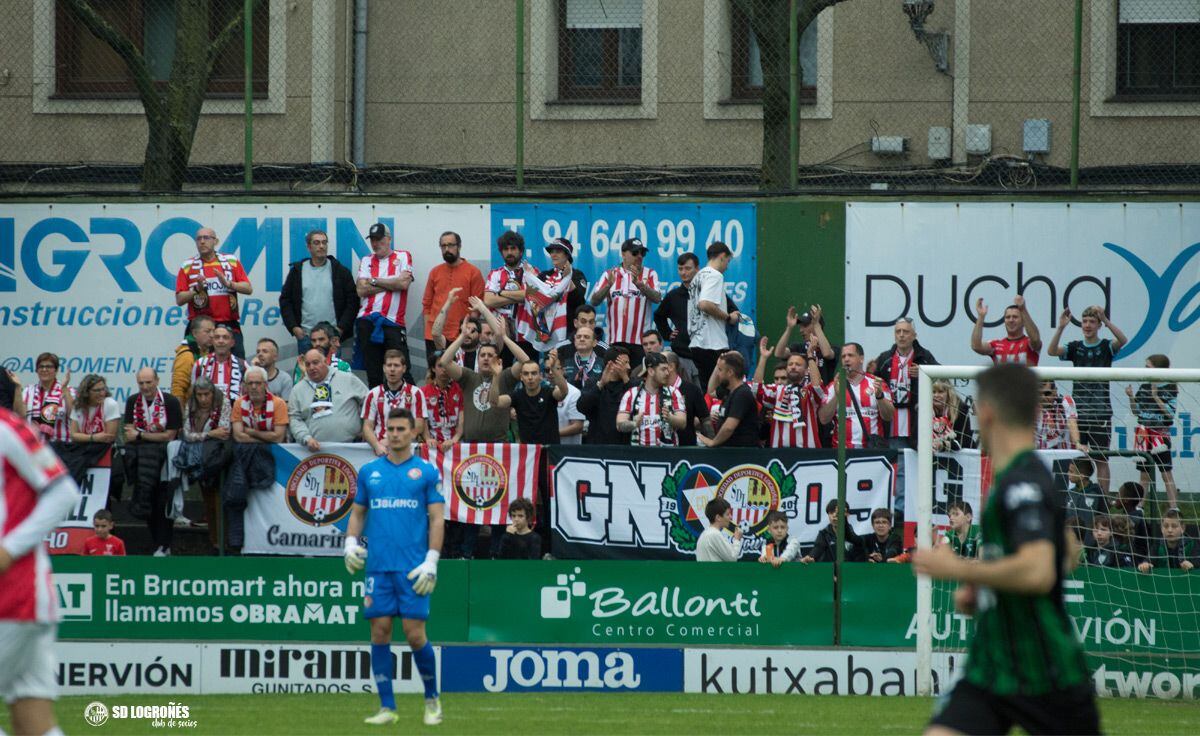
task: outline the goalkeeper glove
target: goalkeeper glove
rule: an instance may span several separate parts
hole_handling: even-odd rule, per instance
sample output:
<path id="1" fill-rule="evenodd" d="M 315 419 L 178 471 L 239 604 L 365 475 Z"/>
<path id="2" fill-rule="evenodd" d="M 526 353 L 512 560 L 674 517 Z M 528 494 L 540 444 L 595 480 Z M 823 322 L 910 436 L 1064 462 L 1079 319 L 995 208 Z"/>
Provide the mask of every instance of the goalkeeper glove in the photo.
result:
<path id="1" fill-rule="evenodd" d="M 357 538 L 353 536 L 347 536 L 345 540 L 345 548 L 344 559 L 346 568 L 349 573 L 353 575 L 361 571 L 365 565 L 365 561 L 368 553 L 366 548 L 360 545 Z"/>
<path id="2" fill-rule="evenodd" d="M 435 587 L 437 576 L 437 562 L 440 557 L 440 552 L 435 550 L 428 550 L 425 561 L 412 570 L 407 577 L 413 584 L 413 589 L 416 594 L 423 596 L 431 594 Z"/>

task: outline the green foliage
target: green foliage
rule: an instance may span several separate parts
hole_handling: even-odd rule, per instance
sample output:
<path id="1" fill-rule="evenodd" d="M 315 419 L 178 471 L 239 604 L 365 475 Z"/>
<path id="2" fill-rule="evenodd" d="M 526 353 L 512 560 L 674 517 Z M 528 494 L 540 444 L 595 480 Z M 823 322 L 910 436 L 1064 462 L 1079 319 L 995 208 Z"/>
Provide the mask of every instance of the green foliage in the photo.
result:
<path id="1" fill-rule="evenodd" d="M 683 518 L 683 510 L 680 508 L 680 512 L 670 517 L 670 533 L 669 534 L 679 550 L 685 552 L 691 552 L 695 550 L 697 538 L 687 526 Z M 676 466 L 675 471 L 664 479 L 661 494 L 662 498 L 680 499 L 679 489 L 690 469 L 688 463 L 682 462 Z M 697 512 L 702 513 L 703 509 Z"/>

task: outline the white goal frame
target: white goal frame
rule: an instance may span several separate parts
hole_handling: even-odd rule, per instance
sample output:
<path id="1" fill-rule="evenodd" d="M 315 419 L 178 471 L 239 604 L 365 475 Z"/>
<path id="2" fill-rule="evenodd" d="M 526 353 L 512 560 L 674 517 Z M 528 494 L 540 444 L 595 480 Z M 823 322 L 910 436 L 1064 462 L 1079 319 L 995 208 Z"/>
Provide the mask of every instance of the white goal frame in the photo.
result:
<path id="1" fill-rule="evenodd" d="M 918 548 L 929 548 L 932 544 L 933 487 L 935 479 L 932 428 L 933 411 L 932 384 L 936 379 L 974 379 L 989 366 L 934 366 L 920 365 L 918 377 L 918 486 L 916 540 Z M 1139 382 L 1200 382 L 1200 369 L 1035 367 L 1034 373 L 1042 380 L 1081 380 Z M 933 694 L 932 580 L 927 576 L 919 575 L 917 580 L 916 689 L 918 695 L 929 696 Z"/>

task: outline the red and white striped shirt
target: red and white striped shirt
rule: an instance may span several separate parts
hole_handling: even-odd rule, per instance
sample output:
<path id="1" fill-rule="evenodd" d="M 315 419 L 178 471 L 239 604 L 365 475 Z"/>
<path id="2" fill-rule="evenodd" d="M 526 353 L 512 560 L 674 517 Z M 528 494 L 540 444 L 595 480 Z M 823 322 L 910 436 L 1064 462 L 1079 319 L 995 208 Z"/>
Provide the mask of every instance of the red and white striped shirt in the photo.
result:
<path id="1" fill-rule="evenodd" d="M 240 395 L 241 382 L 247 366 L 242 360 L 231 354 L 222 361 L 214 352 L 199 358 L 194 364 L 192 376 L 192 384 L 201 376 L 209 379 L 219 391 L 225 394 L 231 404 L 237 401 Z"/>
<path id="2" fill-rule="evenodd" d="M 9 411 L 0 409 L 0 525 L 0 542 L 32 514 L 42 493 L 68 474 L 55 453 L 36 436 L 20 417 Z M 34 550 L 14 560 L 7 570 L 0 572 L 0 621 L 53 622 L 57 617 L 51 581 L 51 567 L 44 543 L 39 542 Z"/>
<path id="3" fill-rule="evenodd" d="M 817 411 L 820 400 L 811 384 L 806 381 L 803 385 L 785 384 L 762 384 L 756 396 L 768 414 L 771 425 L 770 448 L 820 448 L 819 423 Z"/>
<path id="4" fill-rule="evenodd" d="M 988 343 L 991 347 L 993 352 L 991 357 L 994 364 L 1007 363 L 1019 363 L 1031 366 L 1037 366 L 1039 361 L 1039 353 L 1031 348 L 1029 335 L 1023 335 L 1017 338 L 1004 338 L 992 340 Z"/>
<path id="5" fill-rule="evenodd" d="M 909 374 L 909 369 L 916 352 L 911 350 L 907 356 L 902 356 L 897 349 L 893 352 L 891 366 L 878 366 L 879 370 L 887 370 L 889 377 L 888 384 L 893 394 L 896 405 L 895 413 L 890 423 L 890 437 L 908 438 L 912 433 L 915 416 L 915 407 L 909 407 L 913 379 Z"/>
<path id="6" fill-rule="evenodd" d="M 44 441 L 71 442 L 68 414 L 65 410 L 65 401 L 64 392 L 68 392 L 73 399 L 77 396 L 74 388 L 62 386 L 61 382 L 57 382 L 48 390 L 43 389 L 40 382 L 24 389 L 23 396 L 27 420 Z"/>
<path id="7" fill-rule="evenodd" d="M 665 423 L 661 415 L 665 400 L 670 402 L 668 409 L 669 413 L 684 412 L 686 407 L 681 393 L 677 388 L 669 387 L 651 391 L 642 386 L 636 386 L 627 390 L 622 397 L 618 411 L 629 414 L 631 418 L 637 414 L 642 414 L 639 428 L 631 435 L 631 444 L 643 446 L 677 446 L 679 442 L 676 430 Z"/>
<path id="8" fill-rule="evenodd" d="M 868 380 L 864 375 L 857 384 L 851 383 L 846 390 L 846 421 L 844 432 L 839 430 L 835 420 L 833 434 L 833 447 L 838 447 L 842 434 L 849 438 L 845 447 L 852 449 L 861 449 L 867 447 L 863 431 L 864 424 L 871 435 L 883 435 L 883 423 L 880 416 L 878 403 L 873 390 L 874 385 L 881 386 L 883 398 L 891 400 L 891 392 L 886 383 Z M 830 403 L 836 400 L 836 381 L 829 383 L 824 390 L 825 396 L 822 403 Z M 853 403 L 856 397 L 863 418 L 860 422 Z"/>
<path id="9" fill-rule="evenodd" d="M 388 279 L 398 277 L 405 273 L 413 274 L 413 260 L 409 251 L 393 250 L 383 260 L 372 254 L 360 261 L 357 278 L 362 279 Z M 362 318 L 372 314 L 380 314 L 398 326 L 405 326 L 405 318 L 408 289 L 393 291 L 385 291 L 362 298 L 358 318 Z"/>
<path id="10" fill-rule="evenodd" d="M 545 273 L 540 277 L 527 274 L 525 278 L 526 295 L 524 305 L 517 313 L 516 333 L 519 337 L 529 342 L 538 352 L 545 352 L 566 343 L 568 322 L 567 307 L 567 297 L 574 284 L 569 276 L 555 269 Z"/>
<path id="11" fill-rule="evenodd" d="M 425 398 L 420 389 L 413 384 L 403 383 L 399 389 L 393 393 L 385 383 L 370 389 L 363 403 L 361 418 L 373 422 L 376 439 L 381 443 L 386 442 L 386 427 L 388 415 L 392 409 L 400 408 L 410 410 L 416 419 L 425 419 Z"/>
<path id="12" fill-rule="evenodd" d="M 444 389 L 439 388 L 435 382 L 431 382 L 419 388 L 423 403 L 424 419 L 429 430 L 429 435 L 439 443 L 451 440 L 462 418 L 464 403 L 464 396 L 460 385 L 456 382 L 452 382 Z"/>
<path id="13" fill-rule="evenodd" d="M 494 269 L 488 274 L 485 286 L 485 292 L 499 294 L 504 291 L 523 290 L 524 262 L 518 264 L 516 268 L 511 269 L 505 266 Z M 515 323 L 515 318 L 519 304 L 509 304 L 492 310 L 496 314 L 505 316 L 510 325 Z"/>
<path id="14" fill-rule="evenodd" d="M 1068 420 L 1077 419 L 1077 411 L 1073 398 L 1068 395 L 1061 395 L 1055 400 L 1053 405 L 1048 409 L 1043 406 L 1038 419 L 1036 435 L 1036 449 L 1073 449 L 1068 423 Z"/>
<path id="15" fill-rule="evenodd" d="M 641 335 L 652 325 L 651 303 L 634 282 L 632 273 L 622 267 L 616 269 L 616 278 L 612 279 L 612 271 L 606 271 L 595 286 L 595 290 L 602 290 L 607 286 L 611 287 L 607 299 L 607 313 L 608 339 L 609 343 L 624 343 L 640 345 Z M 643 268 L 641 276 L 644 284 L 654 290 L 659 290 L 659 278 L 653 269 Z"/>

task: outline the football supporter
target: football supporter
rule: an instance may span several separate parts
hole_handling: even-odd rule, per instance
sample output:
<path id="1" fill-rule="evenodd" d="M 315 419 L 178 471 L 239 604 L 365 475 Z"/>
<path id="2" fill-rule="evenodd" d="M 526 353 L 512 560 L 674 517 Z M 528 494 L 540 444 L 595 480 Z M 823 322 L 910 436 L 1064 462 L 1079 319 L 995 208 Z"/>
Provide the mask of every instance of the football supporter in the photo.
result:
<path id="1" fill-rule="evenodd" d="M 413 260 L 410 252 L 392 249 L 392 235 L 385 224 L 377 223 L 371 226 L 367 237 L 373 253 L 360 261 L 356 283 L 360 304 L 356 324 L 358 346 L 364 362 L 370 387 L 382 384 L 384 352 L 389 349 L 399 349 L 409 356 L 405 315 L 409 288 L 413 281 Z"/>
<path id="2" fill-rule="evenodd" d="M 573 244 L 565 238 L 556 238 L 545 246 L 545 251 L 549 256 L 553 268 L 538 273 L 527 263 L 524 279 L 525 297 L 523 308 L 518 311 L 516 329 L 518 335 L 540 352 L 546 352 L 567 342 L 568 312 L 568 296 L 575 284 L 572 278 L 574 250 Z"/>
<path id="3" fill-rule="evenodd" d="M 770 431 L 768 446 L 775 448 L 820 448 L 818 408 L 824 395 L 816 360 L 799 353 L 793 353 L 787 358 L 782 381 L 777 377 L 775 383 L 759 385 L 757 397 L 762 403 Z M 766 338 L 762 338 L 761 356 L 766 354 Z"/>
<path id="4" fill-rule="evenodd" d="M 94 535 L 84 540 L 82 551 L 83 556 L 126 556 L 124 541 L 112 534 L 115 525 L 112 513 L 106 509 L 100 509 L 93 516 L 93 523 Z"/>
<path id="5" fill-rule="evenodd" d="M 253 443 L 276 444 L 284 441 L 289 423 L 288 404 L 281 398 L 269 392 L 266 373 L 261 367 L 253 367 L 248 370 L 245 381 L 246 392 L 233 404 L 231 417 L 233 438 L 240 443 Z"/>
<path id="6" fill-rule="evenodd" d="M 727 299 L 724 274 L 732 258 L 732 252 L 726 244 L 717 241 L 707 247 L 707 265 L 697 273 L 689 285 L 688 318 L 689 346 L 698 371 L 699 383 L 706 386 L 719 358 L 730 347 L 726 327 L 729 323 L 736 325 L 740 319 L 740 312 L 723 310 Z"/>
<path id="7" fill-rule="evenodd" d="M 391 646 L 394 616 L 402 618 L 402 628 L 425 689 L 424 725 L 438 725 L 443 719 L 438 695 L 436 654 L 426 635 L 425 624 L 430 614 L 430 596 L 435 588 L 444 531 L 445 505 L 439 473 L 433 465 L 413 454 L 413 442 L 417 437 L 413 415 L 402 409 L 393 409 L 387 420 L 389 453 L 362 466 L 345 538 L 345 567 L 353 576 L 366 567 L 366 594 L 362 614 L 370 622 L 371 666 L 381 704 L 379 712 L 364 721 L 374 726 L 398 723 L 392 681 L 395 666 Z M 365 532 L 371 543 L 370 555 L 357 538 Z"/>
<path id="8" fill-rule="evenodd" d="M 461 332 L 439 360 L 452 381 L 457 382 L 463 394 L 463 442 L 503 442 L 507 440 L 510 421 L 509 410 L 495 407 L 489 399 L 492 382 L 498 378 L 500 393 L 509 394 L 516 386 L 521 364 L 528 360 L 529 356 L 507 333 L 499 318 L 480 299 L 472 297 L 471 305 L 481 313 L 492 334 L 503 335 L 503 346 L 487 343 L 479 345 L 476 368 L 472 369 L 456 362 L 454 356 L 469 337 L 469 331 Z M 512 366 L 505 368 L 500 361 L 501 348 L 505 348 L 518 359 Z"/>
<path id="9" fill-rule="evenodd" d="M 1161 538 L 1151 543 L 1148 558 L 1137 566 L 1140 572 L 1148 572 L 1155 568 L 1166 569 L 1177 569 L 1188 573 L 1200 563 L 1200 547 L 1195 540 L 1186 537 L 1180 510 L 1172 508 L 1167 510 L 1160 521 Z"/>
<path id="10" fill-rule="evenodd" d="M 464 405 L 464 396 L 462 388 L 459 384 L 451 380 L 449 370 L 440 362 L 441 354 L 435 353 L 431 356 L 437 360 L 430 369 L 430 378 L 420 389 L 424 403 L 424 423 L 422 440 L 428 444 L 431 450 L 446 450 L 461 440 L 464 429 L 463 417 Z"/>
<path id="11" fill-rule="evenodd" d="M 22 397 L 22 387 L 19 379 L 15 373 L 9 369 L 2 369 L 0 373 L 0 407 L 13 411 L 20 416 L 24 416 L 24 409 Z"/>
<path id="12" fill-rule="evenodd" d="M 1118 546 L 1130 552 L 1136 561 L 1140 562 L 1148 557 L 1151 544 L 1149 525 L 1142 506 L 1146 496 L 1146 489 L 1142 484 L 1130 481 L 1124 483 L 1118 488 L 1117 499 L 1112 518 L 1114 534 L 1118 535 Z"/>
<path id="13" fill-rule="evenodd" d="M 949 527 L 942 536 L 941 543 L 949 545 L 958 556 L 972 559 L 980 557 L 981 531 L 979 526 L 973 524 L 973 510 L 970 503 L 962 500 L 958 500 L 948 503 L 947 512 L 949 522 Z"/>
<path id="14" fill-rule="evenodd" d="M 348 268 L 328 253 L 329 237 L 325 230 L 311 230 L 305 237 L 310 257 L 291 264 L 279 297 L 280 315 L 286 328 L 297 341 L 297 355 L 302 355 L 313 347 L 308 335 L 313 327 L 323 321 L 337 326 L 342 335 L 351 335 L 360 304 L 354 277 Z"/>
<path id="15" fill-rule="evenodd" d="M 622 398 L 617 420 L 617 430 L 630 433 L 632 445 L 645 447 L 678 446 L 678 432 L 686 427 L 687 415 L 682 394 L 669 384 L 672 371 L 665 356 L 659 352 L 645 355 L 644 362 L 646 370 L 643 384 L 628 389 Z"/>
<path id="16" fill-rule="evenodd" d="M 872 527 L 874 533 L 861 538 L 862 545 L 859 556 L 861 560 L 871 563 L 882 563 L 889 562 L 903 554 L 903 545 L 899 534 L 893 530 L 892 517 L 891 511 L 885 508 L 877 508 L 872 511 L 871 519 Z"/>
<path id="17" fill-rule="evenodd" d="M 404 352 L 395 349 L 386 351 L 384 361 L 385 382 L 369 390 L 362 407 L 362 436 L 378 457 L 387 454 L 386 419 L 392 409 L 403 408 L 412 413 L 419 433 L 422 428 L 425 404 L 420 388 L 403 380 L 408 368 Z"/>
<path id="18" fill-rule="evenodd" d="M 188 334 L 176 349 L 172 370 L 171 385 L 171 392 L 181 403 L 186 402 L 192 379 L 195 362 L 212 351 L 213 335 L 215 324 L 212 318 L 206 315 L 199 315 L 190 322 Z"/>
<path id="19" fill-rule="evenodd" d="M 837 355 L 841 349 L 830 343 L 824 332 L 825 322 L 821 305 L 814 304 L 805 312 L 801 313 L 793 306 L 788 309 L 785 322 L 785 329 L 775 347 L 774 356 L 778 359 L 782 360 L 795 353 L 800 353 L 812 360 L 814 355 L 822 378 L 822 383 L 827 383 L 832 380 L 837 371 Z M 792 334 L 799 327 L 801 342 L 790 342 Z"/>
<path id="20" fill-rule="evenodd" d="M 244 349 L 238 305 L 238 295 L 250 295 L 254 290 L 241 263 L 234 255 L 217 253 L 218 238 L 212 228 L 202 228 L 194 235 L 198 254 L 183 263 L 177 274 L 175 288 L 177 305 L 188 305 L 188 317 L 189 325 L 197 316 L 204 315 L 211 317 L 216 325 L 229 327 L 234 336 L 233 353 L 244 360 Z"/>
<path id="21" fill-rule="evenodd" d="M 699 262 L 696 254 L 688 252 L 677 257 L 677 272 L 681 283 L 666 294 L 656 310 L 653 318 L 657 331 L 670 342 L 671 351 L 680 355 L 682 371 L 686 381 L 694 383 L 698 381 L 696 367 L 691 357 L 690 338 L 688 331 L 689 299 L 689 288 L 699 269 Z M 726 312 L 738 311 L 732 300 L 726 295 L 725 308 Z"/>
<path id="22" fill-rule="evenodd" d="M 468 313 L 462 318 L 457 334 L 465 335 L 461 345 L 451 357 L 457 364 L 472 368 L 476 366 L 478 348 L 483 338 L 482 324 L 478 317 Z M 458 337 L 448 339 L 445 334 L 445 328 L 449 312 L 458 302 L 458 296 L 462 289 L 453 287 L 450 291 L 433 321 L 431 329 L 432 339 L 427 342 L 427 355 L 446 350 L 448 344 Z M 489 337 L 488 342 L 492 342 L 493 336 L 489 327 Z"/>
<path id="23" fill-rule="evenodd" d="M 894 345 L 876 358 L 874 374 L 887 383 L 891 393 L 895 411 L 893 418 L 887 422 L 886 433 L 890 446 L 899 449 L 917 449 L 918 365 L 939 365 L 933 355 L 918 342 L 914 323 L 911 318 L 903 317 L 894 324 Z"/>
<path id="24" fill-rule="evenodd" d="M 693 382 L 684 380 L 680 372 L 683 360 L 673 352 L 664 352 L 670 372 L 666 385 L 679 391 L 683 398 L 686 416 L 685 426 L 676 433 L 679 446 L 692 447 L 698 445 L 697 434 L 698 428 L 707 436 L 711 436 L 714 432 L 711 416 L 703 391 Z"/>
<path id="25" fill-rule="evenodd" d="M 568 383 L 566 396 L 558 402 L 557 408 L 559 428 L 560 444 L 569 445 L 581 445 L 587 425 L 586 418 L 578 411 L 578 401 L 582 392 L 576 387 Z"/>
<path id="26" fill-rule="evenodd" d="M 959 583 L 954 595 L 956 611 L 976 619 L 961 678 L 936 710 L 926 734 L 1007 733 L 1016 724 L 1029 733 L 1102 733 L 1091 673 L 1063 598 L 1063 580 L 1078 565 L 1078 543 L 1065 527 L 1065 517 L 1052 474 L 1034 452 L 1034 433 L 1038 407 L 1038 379 L 1026 366 L 1005 364 L 991 367 L 977 377 L 976 418 L 980 426 L 981 442 L 998 469 L 982 515 L 982 545 L 986 559 L 963 559 L 945 545 L 914 551 L 914 573 Z"/>
<path id="27" fill-rule="evenodd" d="M 1060 348 L 1061 335 L 1072 319 L 1070 309 L 1064 310 L 1048 347 L 1048 354 L 1071 363 L 1076 367 L 1111 367 L 1115 356 L 1127 341 L 1123 332 L 1109 320 L 1103 308 L 1098 306 L 1090 306 L 1084 309 L 1080 320 L 1083 336 L 1082 340 L 1070 341 L 1065 348 Z M 1080 449 L 1085 452 L 1107 451 L 1111 444 L 1113 413 L 1108 382 L 1073 381 L 1072 393 L 1078 413 L 1077 421 L 1080 433 Z M 1109 466 L 1105 457 L 1097 454 L 1094 458 L 1099 486 L 1107 493 L 1109 489 Z M 1101 326 L 1108 328 L 1113 335 L 1112 339 L 1101 339 L 1098 335 Z"/>
<path id="28" fill-rule="evenodd" d="M 776 510 L 768 513 L 766 518 L 770 539 L 765 543 L 763 552 L 759 559 L 759 563 L 768 563 L 777 568 L 785 562 L 799 559 L 800 544 L 799 540 L 788 536 L 789 526 L 788 518 L 783 512 Z"/>
<path id="29" fill-rule="evenodd" d="M 832 437 L 833 447 L 837 447 L 843 434 L 846 438 L 846 448 L 861 449 L 871 447 L 873 442 L 883 441 L 883 422 L 889 421 L 894 417 L 895 411 L 890 390 L 887 384 L 879 378 L 863 372 L 863 351 L 860 343 L 848 342 L 842 346 L 841 357 L 848 381 L 845 391 L 846 411 L 845 427 L 834 427 Z M 837 418 L 837 383 L 841 380 L 836 378 L 825 387 L 825 394 L 818 415 L 821 422 L 830 422 Z"/>
<path id="30" fill-rule="evenodd" d="M 232 416 L 231 403 L 206 377 L 200 377 L 192 385 L 184 410 L 181 435 L 184 442 L 201 443 L 207 440 L 224 441 L 234 437 L 231 427 Z M 211 547 L 215 550 L 219 547 L 218 524 L 221 480 L 220 473 L 226 469 L 221 467 L 218 473 L 211 475 L 202 460 L 198 481 Z M 227 464 L 230 456 L 226 454 L 221 459 Z"/>
<path id="31" fill-rule="evenodd" d="M 584 438 L 584 444 L 605 445 L 629 445 L 631 436 L 617 428 L 617 415 L 620 409 L 621 401 L 628 389 L 634 385 L 631 381 L 631 370 L 628 349 L 613 346 L 609 352 L 600 377 L 595 384 L 582 390 L 578 408 L 588 421 L 588 431 Z"/>
<path id="32" fill-rule="evenodd" d="M 1126 568 L 1131 568 L 1135 566 L 1132 556 L 1127 552 L 1119 550 L 1114 536 L 1111 517 L 1105 514 L 1095 514 L 1092 519 L 1092 543 L 1086 547 L 1083 560 L 1084 564 L 1103 567 Z"/>
<path id="33" fill-rule="evenodd" d="M 837 525 L 839 521 L 838 501 L 834 499 L 827 502 L 825 509 L 829 523 L 819 531 L 813 548 L 799 560 L 805 564 L 814 563 L 833 563 L 837 561 Z M 859 554 L 863 548 L 862 539 L 851 529 L 848 518 L 844 521 L 843 558 L 845 562 L 860 562 Z"/>
<path id="34" fill-rule="evenodd" d="M 526 294 L 524 279 L 526 272 L 530 267 L 525 260 L 525 242 L 523 236 L 514 231 L 506 231 L 497 238 L 497 246 L 503 261 L 503 265 L 489 272 L 485 284 L 484 303 L 499 316 L 504 318 L 510 337 L 517 339 L 516 329 L 518 312 L 523 308 Z M 532 348 L 523 347 L 527 352 Z"/>
<path id="35" fill-rule="evenodd" d="M 351 372 L 351 365 L 340 357 L 341 344 L 339 334 L 336 327 L 326 322 L 320 322 L 310 330 L 309 337 L 312 346 L 311 349 L 319 351 L 324 355 L 331 369 L 340 372 Z M 303 355 L 298 360 L 294 368 L 292 379 L 294 385 L 303 380 L 305 374 Z M 410 376 L 405 380 L 412 380 Z"/>
<path id="36" fill-rule="evenodd" d="M 1176 383 L 1143 383 L 1135 393 L 1132 386 L 1126 386 L 1125 392 L 1129 400 L 1131 413 L 1138 419 L 1135 434 L 1135 449 L 1150 456 L 1139 461 L 1138 466 L 1143 487 L 1153 480 L 1153 470 L 1157 468 L 1164 484 L 1170 508 L 1178 508 L 1178 492 L 1173 473 L 1173 465 L 1171 455 L 1171 433 L 1177 412 L 1178 388 Z M 1146 359 L 1145 367 L 1164 369 L 1170 367 L 1170 360 L 1165 354 L 1153 354 Z"/>
<path id="37" fill-rule="evenodd" d="M 219 324 L 213 331 L 213 352 L 198 359 L 194 365 L 192 379 L 193 383 L 201 376 L 205 377 L 224 394 L 229 401 L 235 401 L 241 392 L 241 384 L 248 364 L 233 353 L 234 335 L 230 328 Z"/>
<path id="38" fill-rule="evenodd" d="M 728 394 L 722 403 L 721 410 L 722 421 L 712 439 L 702 435 L 697 438 L 700 444 L 709 447 L 757 447 L 759 436 L 759 408 L 755 398 L 755 392 L 745 381 L 745 358 L 736 351 L 727 351 L 719 357 L 713 372 L 717 384 L 727 390 Z"/>
<path id="39" fill-rule="evenodd" d="M 513 408 L 516 413 L 520 442 L 528 444 L 558 444 L 560 439 L 558 428 L 558 402 L 566 397 L 568 386 L 555 354 L 551 353 L 547 360 L 547 370 L 551 380 L 545 380 L 540 367 L 536 361 L 528 360 L 520 365 L 520 375 L 521 385 L 506 395 L 500 393 L 499 382 L 493 382 L 489 395 L 489 402 L 500 409 Z"/>
<path id="40" fill-rule="evenodd" d="M 155 556 L 169 556 L 173 539 L 174 521 L 166 516 L 172 500 L 162 472 L 166 459 L 166 445 L 176 438 L 182 426 L 182 411 L 180 403 L 174 396 L 160 390 L 158 372 L 148 366 L 137 372 L 138 391 L 127 398 L 124 415 L 126 478 L 134 487 L 134 497 L 130 504 L 135 514 L 147 518 Z"/>
<path id="41" fill-rule="evenodd" d="M 596 347 L 595 328 L 584 325 L 576 328 L 573 338 L 573 345 L 557 349 L 567 380 L 582 391 L 594 387 L 604 373 L 605 359 Z"/>
<path id="42" fill-rule="evenodd" d="M 1071 396 L 1059 395 L 1055 381 L 1048 380 L 1041 383 L 1040 391 L 1041 403 L 1036 429 L 1036 449 L 1072 449 L 1079 446 L 1079 433 L 1076 418 L 1075 404 Z"/>
<path id="43" fill-rule="evenodd" d="M 304 355 L 305 379 L 295 385 L 287 405 L 290 431 L 296 442 L 303 444 L 312 452 L 320 451 L 322 442 L 355 442 L 360 437 L 362 428 L 361 407 L 369 389 L 352 373 L 331 370 L 326 356 L 314 348 Z"/>
<path id="44" fill-rule="evenodd" d="M 611 345 L 603 339 L 604 333 L 602 329 L 598 327 L 596 309 L 586 302 L 574 310 L 571 314 L 573 315 L 570 333 L 572 335 L 579 329 L 585 327 L 592 329 L 595 339 L 595 349 L 601 358 L 607 358 L 606 352 Z M 562 350 L 571 350 L 572 346 L 569 342 L 566 346 L 559 346 L 561 358 L 563 354 Z"/>
<path id="45" fill-rule="evenodd" d="M 263 368 L 268 378 L 268 390 L 274 395 L 282 399 L 286 402 L 290 395 L 294 382 L 294 378 L 278 368 L 279 346 L 273 339 L 264 337 L 259 340 L 256 346 L 256 353 L 250 364 Z"/>
<path id="46" fill-rule="evenodd" d="M 1086 532 L 1092 526 L 1091 521 L 1095 514 L 1108 515 L 1108 497 L 1092 479 L 1095 468 L 1091 459 L 1084 457 L 1071 459 L 1068 469 L 1068 487 L 1066 491 L 1067 526 L 1073 530 L 1082 543 Z"/>
<path id="47" fill-rule="evenodd" d="M 75 398 L 75 389 L 70 386 L 70 370 L 60 382 L 58 375 L 60 360 L 54 353 L 44 352 L 37 356 L 35 363 L 38 381 L 23 390 L 23 400 L 27 421 L 45 442 L 71 442 L 69 421 Z"/>
<path id="48" fill-rule="evenodd" d="M 932 386 L 934 452 L 949 452 L 964 449 L 971 449 L 975 447 L 974 435 L 967 406 L 961 402 L 960 396 L 948 381 L 938 379 Z"/>
<path id="49" fill-rule="evenodd" d="M 621 245 L 621 264 L 604 272 L 595 285 L 590 301 L 594 307 L 607 302 L 607 320 L 609 341 L 611 345 L 622 345 L 630 350 L 631 361 L 635 365 L 640 364 L 645 351 L 640 343 L 642 334 L 649 329 L 652 319 L 652 305 L 662 301 L 658 275 L 654 270 L 643 265 L 644 257 L 648 250 L 640 239 L 630 238 Z"/>
<path id="50" fill-rule="evenodd" d="M 709 524 L 703 531 L 697 541 L 696 548 L 696 561 L 701 562 L 736 562 L 741 553 L 742 530 L 732 522 L 733 511 L 727 499 L 717 497 L 708 502 L 705 507 L 705 514 Z"/>
<path id="51" fill-rule="evenodd" d="M 482 297 L 484 293 L 484 279 L 478 268 L 461 257 L 461 237 L 456 232 L 446 231 L 439 238 L 439 247 L 444 262 L 434 267 L 429 274 L 423 296 L 424 336 L 427 354 L 437 349 L 444 349 L 445 345 L 438 346 L 434 344 L 435 335 L 442 335 L 448 342 L 457 337 L 461 325 L 467 314 L 467 306 L 469 297 Z M 443 313 L 444 327 L 436 330 L 434 323 L 440 313 Z M 451 293 L 459 295 L 454 301 L 448 301 Z"/>
<path id="52" fill-rule="evenodd" d="M 541 538 L 533 532 L 534 508 L 532 502 L 525 498 L 516 498 L 509 505 L 510 525 L 504 530 L 495 555 L 496 559 L 531 559 L 536 560 L 541 558 Z"/>
<path id="53" fill-rule="evenodd" d="M 1018 363 L 1030 366 L 1037 366 L 1042 345 L 1039 330 L 1027 310 L 1024 297 L 1018 294 L 1013 299 L 1013 303 L 1005 308 L 1003 320 L 1006 332 L 1006 336 L 983 343 L 982 335 L 988 309 L 981 297 L 976 304 L 977 316 L 971 336 L 971 347 L 977 354 L 990 356 L 994 364 L 1007 363 Z"/>
<path id="54" fill-rule="evenodd" d="M 87 374 L 81 382 L 74 408 L 70 418 L 70 426 L 72 441 L 78 443 L 115 443 L 122 413 L 119 403 L 109 395 L 106 380 L 97 374 Z"/>
<path id="55" fill-rule="evenodd" d="M 59 734 L 52 705 L 57 696 L 54 652 L 57 620 L 56 599 L 50 573 L 51 565 L 43 539 L 69 515 L 79 498 L 78 489 L 60 460 L 25 423 L 22 417 L 0 407 L 0 506 L 5 514 L 0 523 L 0 697 L 8 704 L 12 730 L 18 734 Z"/>

